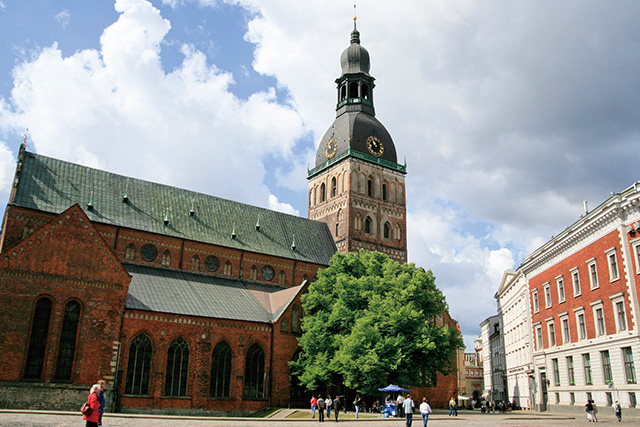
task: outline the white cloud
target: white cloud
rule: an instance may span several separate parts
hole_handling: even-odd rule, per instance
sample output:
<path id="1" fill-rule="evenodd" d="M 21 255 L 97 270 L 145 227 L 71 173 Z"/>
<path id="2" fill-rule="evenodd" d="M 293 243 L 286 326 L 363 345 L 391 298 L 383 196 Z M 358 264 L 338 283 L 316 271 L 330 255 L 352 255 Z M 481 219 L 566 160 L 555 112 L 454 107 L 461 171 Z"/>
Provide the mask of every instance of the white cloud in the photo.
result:
<path id="1" fill-rule="evenodd" d="M 271 194 L 268 199 L 268 208 L 272 210 L 281 212 L 293 215 L 299 216 L 299 211 L 295 209 L 292 205 L 286 203 L 282 203 L 278 201 L 278 199 L 275 195 Z"/>
<path id="2" fill-rule="evenodd" d="M 54 16 L 55 20 L 60 24 L 63 29 L 67 28 L 70 22 L 71 16 L 70 12 L 68 10 L 64 10 Z"/>

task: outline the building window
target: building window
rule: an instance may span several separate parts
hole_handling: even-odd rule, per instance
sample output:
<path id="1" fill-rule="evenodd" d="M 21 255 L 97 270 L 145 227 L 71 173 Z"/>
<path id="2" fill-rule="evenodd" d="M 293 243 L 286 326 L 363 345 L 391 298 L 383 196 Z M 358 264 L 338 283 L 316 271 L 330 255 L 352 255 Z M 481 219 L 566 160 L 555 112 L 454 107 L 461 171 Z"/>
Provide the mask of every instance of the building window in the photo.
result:
<path id="1" fill-rule="evenodd" d="M 354 229 L 360 231 L 362 228 L 362 219 L 359 213 L 357 213 L 354 218 Z"/>
<path id="2" fill-rule="evenodd" d="M 605 323 L 602 305 L 601 301 L 598 306 L 597 304 L 593 309 L 595 326 L 596 336 L 601 336 L 606 334 Z"/>
<path id="3" fill-rule="evenodd" d="M 552 347 L 556 345 L 555 331 L 554 322 L 548 322 L 547 326 L 548 326 L 549 346 L 550 347 Z"/>
<path id="4" fill-rule="evenodd" d="M 543 349 L 543 345 L 542 330 L 541 326 L 536 326 L 536 348 L 537 350 L 541 350 Z"/>
<path id="5" fill-rule="evenodd" d="M 128 260 L 134 260 L 135 258 L 135 254 L 136 250 L 134 245 L 132 244 L 130 244 L 126 247 L 125 252 L 125 259 Z"/>
<path id="6" fill-rule="evenodd" d="M 557 278 L 558 298 L 559 302 L 564 302 L 565 300 L 565 293 L 564 282 L 562 277 L 558 277 L 560 278 Z"/>
<path id="7" fill-rule="evenodd" d="M 281 270 L 279 273 L 278 279 L 278 283 L 282 285 L 285 285 L 286 283 L 286 276 L 285 272 Z"/>
<path id="8" fill-rule="evenodd" d="M 149 389 L 152 355 L 152 345 L 151 341 L 147 335 L 143 333 L 136 336 L 132 341 L 129 350 L 126 379 L 125 394 L 142 395 L 149 395 Z"/>
<path id="9" fill-rule="evenodd" d="M 569 321 L 568 317 L 564 317 L 561 321 L 562 327 L 562 332 L 563 344 L 567 344 L 571 342 L 570 335 L 570 328 Z"/>
<path id="10" fill-rule="evenodd" d="M 599 284 L 597 272 L 597 268 L 596 261 L 594 260 L 589 262 L 588 267 L 589 271 L 590 283 L 591 289 L 595 289 L 599 287 Z"/>
<path id="11" fill-rule="evenodd" d="M 37 301 L 33 318 L 29 342 L 24 378 L 29 379 L 40 379 L 41 377 L 48 335 L 52 305 L 52 301 L 48 298 L 42 298 Z"/>
<path id="12" fill-rule="evenodd" d="M 634 246 L 635 251 L 636 255 L 636 272 L 639 273 L 640 273 L 640 243 Z"/>
<path id="13" fill-rule="evenodd" d="M 616 252 L 615 249 L 613 249 L 607 252 L 607 254 L 608 263 L 609 267 L 610 281 L 614 281 L 619 279 L 619 272 L 618 268 Z"/>
<path id="14" fill-rule="evenodd" d="M 189 357 L 189 348 L 187 343 L 182 337 L 178 337 L 170 344 L 167 359 L 165 389 L 165 396 L 186 396 L 187 392 Z"/>
<path id="15" fill-rule="evenodd" d="M 575 404 L 575 394 L 574 392 L 570 392 L 570 404 L 573 405 Z"/>
<path id="16" fill-rule="evenodd" d="M 250 348 L 247 354 L 245 372 L 245 381 L 244 396 L 247 398 L 264 398 L 265 364 L 265 357 L 264 352 L 258 344 L 254 344 Z"/>
<path id="17" fill-rule="evenodd" d="M 629 406 L 630 408 L 634 408 L 637 406 L 637 402 L 636 393 L 634 392 L 630 392 L 629 395 Z"/>
<path id="18" fill-rule="evenodd" d="M 141 248 L 141 255 L 143 260 L 149 262 L 153 262 L 156 258 L 158 253 L 157 249 L 154 245 L 149 244 L 145 245 Z"/>
<path id="19" fill-rule="evenodd" d="M 560 386 L 561 385 L 560 380 L 560 375 L 559 368 L 558 359 L 552 359 L 553 370 L 554 376 L 554 382 L 556 386 Z"/>
<path id="20" fill-rule="evenodd" d="M 261 274 L 263 280 L 272 281 L 275 275 L 275 270 L 270 266 L 263 266 Z"/>
<path id="21" fill-rule="evenodd" d="M 532 290 L 533 309 L 535 314 L 536 313 L 539 312 L 539 302 L 538 291 L 536 290 Z"/>
<path id="22" fill-rule="evenodd" d="M 552 305 L 550 289 L 550 287 L 549 283 L 546 283 L 544 286 L 545 306 L 546 308 L 550 308 Z"/>
<path id="23" fill-rule="evenodd" d="M 609 351 L 607 350 L 599 352 L 601 353 L 602 366 L 605 385 L 610 383 L 613 382 L 610 358 Z"/>
<path id="24" fill-rule="evenodd" d="M 627 330 L 627 325 L 626 312 L 624 300 L 624 294 L 621 292 L 616 294 L 609 297 L 611 300 L 613 305 L 614 315 L 617 332 L 621 332 Z"/>
<path id="25" fill-rule="evenodd" d="M 335 226 L 335 237 L 337 237 L 339 233 L 339 223 L 336 223 Z"/>
<path id="26" fill-rule="evenodd" d="M 575 384 L 575 379 L 573 361 L 573 356 L 569 356 L 566 358 L 567 364 L 567 365 L 569 385 L 574 386 Z"/>
<path id="27" fill-rule="evenodd" d="M 199 271 L 200 269 L 200 260 L 198 256 L 199 255 L 196 255 L 192 257 L 191 262 L 191 270 L 194 271 Z"/>
<path id="28" fill-rule="evenodd" d="M 71 379 L 72 367 L 74 358 L 78 327 L 80 315 L 80 304 L 73 300 L 66 305 L 65 310 L 60 338 L 55 376 L 55 380 L 67 381 Z"/>
<path id="29" fill-rule="evenodd" d="M 298 305 L 293 305 L 292 310 L 292 332 L 296 332 L 296 333 L 300 331 L 300 318 L 299 309 Z"/>
<path id="30" fill-rule="evenodd" d="M 223 267 L 223 274 L 227 276 L 231 276 L 233 272 L 232 270 L 232 266 L 230 262 L 231 261 L 226 261 Z"/>
<path id="31" fill-rule="evenodd" d="M 587 338 L 586 322 L 584 313 L 585 312 L 581 311 L 576 313 L 576 318 L 578 329 L 578 338 L 579 340 L 583 340 Z"/>
<path id="32" fill-rule="evenodd" d="M 171 255 L 169 250 L 165 250 L 163 253 L 162 258 L 162 265 L 166 267 L 170 267 L 171 261 Z"/>
<path id="33" fill-rule="evenodd" d="M 385 222 L 383 228 L 383 232 L 384 238 L 388 239 L 390 238 L 391 230 L 391 226 L 389 222 Z"/>
<path id="34" fill-rule="evenodd" d="M 612 393 L 610 392 L 606 392 L 605 394 L 607 403 L 607 407 L 611 407 L 613 404 L 613 400 Z"/>
<path id="35" fill-rule="evenodd" d="M 402 227 L 401 229 L 400 225 L 396 224 L 394 227 L 394 238 L 397 240 L 402 240 Z"/>
<path id="36" fill-rule="evenodd" d="M 364 232 L 368 234 L 372 234 L 372 220 L 368 215 L 367 218 L 365 220 L 364 228 Z"/>
<path id="37" fill-rule="evenodd" d="M 574 297 L 580 295 L 581 295 L 581 287 L 580 283 L 579 272 L 577 268 L 576 269 L 572 271 L 572 277 L 573 287 Z"/>
<path id="38" fill-rule="evenodd" d="M 214 348 L 212 356 L 211 381 L 210 386 L 210 396 L 215 398 L 230 397 L 230 387 L 232 368 L 232 352 L 230 347 L 227 343 L 223 341 Z"/>
<path id="39" fill-rule="evenodd" d="M 250 270 L 249 275 L 249 279 L 252 280 L 257 280 L 258 271 L 256 266 L 254 265 L 253 265 Z"/>
<path id="40" fill-rule="evenodd" d="M 320 202 L 325 202 L 326 198 L 326 188 L 324 183 L 322 183 L 320 187 Z"/>
<path id="41" fill-rule="evenodd" d="M 590 353 L 582 354 L 583 365 L 584 367 L 585 383 L 587 385 L 591 385 L 593 384 L 592 380 L 591 369 L 590 359 L 590 355 Z"/>
<path id="42" fill-rule="evenodd" d="M 335 177 L 333 177 L 331 181 L 331 197 L 336 197 L 337 193 L 337 181 Z"/>
<path id="43" fill-rule="evenodd" d="M 367 182 L 367 194 L 369 197 L 373 197 L 374 195 L 374 185 L 372 180 L 370 178 Z"/>
<path id="44" fill-rule="evenodd" d="M 214 272 L 218 270 L 219 266 L 219 261 L 217 257 L 213 256 L 207 256 L 204 261 L 204 265 L 207 271 Z"/>
<path id="45" fill-rule="evenodd" d="M 631 347 L 626 347 L 622 349 L 625 368 L 625 372 L 626 378 L 628 384 L 636 384 L 636 377 L 633 358 L 632 349 Z"/>
<path id="46" fill-rule="evenodd" d="M 388 194 L 387 185 L 385 182 L 382 186 L 382 197 L 385 202 L 388 198 Z"/>

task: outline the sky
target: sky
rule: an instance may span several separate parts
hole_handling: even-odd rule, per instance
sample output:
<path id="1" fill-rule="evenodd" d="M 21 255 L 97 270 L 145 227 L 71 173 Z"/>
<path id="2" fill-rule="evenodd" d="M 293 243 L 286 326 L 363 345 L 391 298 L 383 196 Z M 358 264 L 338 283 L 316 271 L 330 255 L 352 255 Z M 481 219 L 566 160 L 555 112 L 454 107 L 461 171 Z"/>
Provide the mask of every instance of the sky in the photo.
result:
<path id="1" fill-rule="evenodd" d="M 359 0 L 357 6 L 357 23 L 362 45 L 370 52 L 376 115 L 393 136 L 400 164 L 407 160 L 408 261 L 432 270 L 471 351 L 483 320 L 496 313 L 495 294 L 505 270 L 517 267 L 524 257 L 580 218 L 585 200 L 592 208 L 640 179 L 635 169 L 640 152 L 640 1 L 432 0 Z M 340 54 L 349 45 L 354 13 L 353 0 L 101 0 L 0 0 L 0 205 L 6 206 L 19 147 L 26 134 L 29 151 L 114 172 L 307 217 L 307 168 L 314 165 L 318 142 L 335 118 L 336 94 L 335 80 L 340 74 Z"/>

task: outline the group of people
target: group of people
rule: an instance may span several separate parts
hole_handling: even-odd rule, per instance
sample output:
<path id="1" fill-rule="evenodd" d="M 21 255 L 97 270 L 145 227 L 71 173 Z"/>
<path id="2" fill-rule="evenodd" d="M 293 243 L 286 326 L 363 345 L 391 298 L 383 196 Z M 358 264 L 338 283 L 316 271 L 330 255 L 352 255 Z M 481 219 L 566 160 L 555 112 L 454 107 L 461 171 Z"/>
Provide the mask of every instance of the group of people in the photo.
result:
<path id="1" fill-rule="evenodd" d="M 333 410 L 336 422 L 338 422 L 339 414 L 340 411 L 343 407 L 342 402 L 339 395 L 335 395 L 335 399 L 332 400 L 329 394 L 325 400 L 320 394 L 318 397 L 312 396 L 310 401 L 312 413 L 312 418 L 315 418 L 316 409 L 318 412 L 318 422 L 324 422 L 325 418 L 324 414 L 326 409 L 327 418 L 330 418 L 332 409 Z"/>
<path id="2" fill-rule="evenodd" d="M 105 398 L 106 384 L 105 380 L 99 380 L 98 383 L 93 385 L 88 396 L 87 404 L 90 409 L 90 411 L 83 414 L 83 420 L 86 420 L 86 427 L 97 427 L 102 425 L 102 417 L 104 412 L 106 400 Z"/>
<path id="3" fill-rule="evenodd" d="M 398 401 L 398 408 L 396 414 L 401 410 L 406 418 L 406 427 L 412 427 L 413 415 L 415 411 L 415 405 L 409 393 L 405 399 L 399 396 Z M 429 415 L 432 414 L 432 409 L 429 404 L 426 398 L 423 397 L 419 408 L 423 421 L 423 427 L 427 426 Z M 402 398 L 402 404 L 399 403 L 401 398 Z"/>

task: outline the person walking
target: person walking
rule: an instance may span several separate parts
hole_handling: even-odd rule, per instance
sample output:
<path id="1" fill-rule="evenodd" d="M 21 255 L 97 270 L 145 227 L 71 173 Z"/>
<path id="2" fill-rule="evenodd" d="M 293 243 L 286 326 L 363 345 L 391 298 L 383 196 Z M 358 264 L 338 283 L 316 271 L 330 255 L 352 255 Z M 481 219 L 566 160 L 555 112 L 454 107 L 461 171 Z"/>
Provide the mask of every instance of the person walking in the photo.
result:
<path id="1" fill-rule="evenodd" d="M 404 399 L 402 395 L 403 394 L 399 394 L 397 398 L 396 413 L 396 417 L 402 417 L 404 416 L 403 411 L 403 407 Z"/>
<path id="2" fill-rule="evenodd" d="M 331 411 L 333 402 L 330 395 L 329 394 L 325 400 L 326 412 L 326 417 L 329 418 L 330 418 L 331 414 Z"/>
<path id="3" fill-rule="evenodd" d="M 362 404 L 362 400 L 359 395 L 356 395 L 356 397 L 353 403 L 355 408 L 355 418 L 359 418 L 359 411 Z"/>
<path id="4" fill-rule="evenodd" d="M 326 406 L 325 400 L 323 399 L 321 395 L 318 396 L 317 405 L 319 418 L 319 422 L 324 422 L 324 413 Z"/>
<path id="5" fill-rule="evenodd" d="M 585 405 L 585 410 L 587 414 L 587 418 L 588 422 L 595 422 L 593 412 L 593 407 L 592 400 L 587 400 L 587 402 Z"/>
<path id="6" fill-rule="evenodd" d="M 406 416 L 406 427 L 411 427 L 412 425 L 413 414 L 414 408 L 415 406 L 410 394 L 409 394 L 403 402 L 403 407 L 404 413 Z"/>
<path id="7" fill-rule="evenodd" d="M 613 406 L 613 407 L 615 414 L 616 417 L 619 422 L 621 422 L 621 418 L 622 414 L 621 407 L 620 403 L 616 400 Z"/>
<path id="8" fill-rule="evenodd" d="M 335 418 L 335 422 L 338 422 L 339 412 L 342 406 L 342 402 L 339 395 L 336 395 L 336 397 L 334 401 L 333 402 L 333 407 Z"/>
<path id="9" fill-rule="evenodd" d="M 94 384 L 91 388 L 87 400 L 87 404 L 90 409 L 88 412 L 83 413 L 83 418 L 86 422 L 86 427 L 98 427 L 98 422 L 100 418 L 100 411 L 99 413 L 100 403 L 98 398 L 98 394 L 100 390 L 100 386 L 98 384 Z"/>
<path id="10" fill-rule="evenodd" d="M 423 421 L 423 427 L 427 427 L 428 419 L 429 415 L 432 414 L 432 409 L 428 403 L 427 399 L 423 396 L 422 402 L 419 407 Z"/>
<path id="11" fill-rule="evenodd" d="M 591 400 L 593 409 L 593 417 L 595 422 L 598 422 L 597 413 L 598 413 L 598 409 L 596 404 L 594 400 Z"/>
<path id="12" fill-rule="evenodd" d="M 448 416 L 452 416 L 454 415 L 454 411 L 455 401 L 453 397 L 452 396 L 449 402 L 449 412 Z"/>
<path id="13" fill-rule="evenodd" d="M 97 384 L 100 386 L 100 390 L 98 394 L 97 394 L 100 405 L 99 410 L 99 415 L 98 426 L 102 426 L 102 419 L 106 403 L 105 393 L 106 389 L 106 383 L 103 379 L 99 380 Z"/>
<path id="14" fill-rule="evenodd" d="M 311 409 L 312 413 L 312 418 L 315 418 L 315 414 L 317 406 L 317 399 L 314 394 L 312 397 L 310 400 Z"/>

